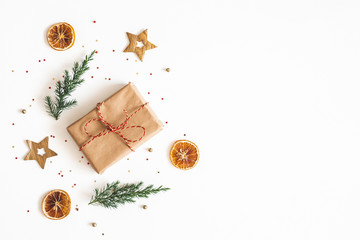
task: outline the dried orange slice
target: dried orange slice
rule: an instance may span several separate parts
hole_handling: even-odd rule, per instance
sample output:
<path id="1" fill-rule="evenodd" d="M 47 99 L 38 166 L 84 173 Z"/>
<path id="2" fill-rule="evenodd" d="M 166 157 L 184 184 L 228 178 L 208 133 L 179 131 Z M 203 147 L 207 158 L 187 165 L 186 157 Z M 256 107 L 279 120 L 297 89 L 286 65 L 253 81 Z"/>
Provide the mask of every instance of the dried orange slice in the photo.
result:
<path id="1" fill-rule="evenodd" d="M 59 51 L 63 51 L 68 49 L 72 47 L 75 41 L 75 32 L 73 28 L 70 24 L 63 22 L 62 23 L 58 23 L 51 26 L 48 31 L 47 34 L 47 39 L 50 46 L 54 49 Z"/>
<path id="2" fill-rule="evenodd" d="M 67 192 L 63 191 L 65 190 L 56 189 L 49 192 L 44 198 L 42 204 L 42 210 L 45 216 L 50 219 L 55 220 L 59 220 L 64 218 L 69 215 L 71 207 L 71 201 L 70 197 Z"/>
<path id="3" fill-rule="evenodd" d="M 177 140 L 173 145 L 170 151 L 170 159 L 173 165 L 178 168 L 183 170 L 187 170 L 191 169 L 196 166 L 197 163 L 199 159 L 199 150 L 197 146 L 193 142 L 186 140 Z"/>

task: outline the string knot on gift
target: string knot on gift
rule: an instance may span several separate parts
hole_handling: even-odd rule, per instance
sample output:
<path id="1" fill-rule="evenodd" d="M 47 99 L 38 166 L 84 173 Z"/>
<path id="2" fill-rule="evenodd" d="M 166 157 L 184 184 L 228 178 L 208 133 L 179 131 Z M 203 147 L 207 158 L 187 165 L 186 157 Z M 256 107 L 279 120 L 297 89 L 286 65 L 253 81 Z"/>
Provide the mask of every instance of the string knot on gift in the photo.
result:
<path id="1" fill-rule="evenodd" d="M 130 116 L 125 108 L 123 110 L 125 113 L 126 117 L 124 121 L 119 125 L 115 126 L 106 121 L 103 116 L 101 112 L 101 107 L 102 107 L 104 103 L 103 102 L 97 104 L 97 111 L 99 118 L 95 118 L 91 119 L 85 124 L 84 129 L 85 133 L 90 137 L 90 140 L 88 141 L 80 147 L 81 151 L 85 146 L 89 144 L 97 138 L 99 138 L 106 135 L 110 133 L 114 133 L 121 137 L 125 143 L 131 150 L 132 151 L 134 151 L 130 144 L 131 143 L 137 142 L 141 141 L 143 137 L 144 137 L 146 132 L 144 127 L 143 126 L 135 125 L 128 126 L 129 120 L 140 111 L 148 104 L 147 102 L 140 107 L 133 113 Z M 95 136 L 90 134 L 87 130 L 88 125 L 95 121 L 101 121 L 106 127 L 106 129 L 105 129 L 96 135 Z M 127 129 L 131 129 L 132 128 L 139 128 L 143 130 L 142 136 L 137 139 L 129 139 L 124 136 L 122 132 L 123 131 Z"/>

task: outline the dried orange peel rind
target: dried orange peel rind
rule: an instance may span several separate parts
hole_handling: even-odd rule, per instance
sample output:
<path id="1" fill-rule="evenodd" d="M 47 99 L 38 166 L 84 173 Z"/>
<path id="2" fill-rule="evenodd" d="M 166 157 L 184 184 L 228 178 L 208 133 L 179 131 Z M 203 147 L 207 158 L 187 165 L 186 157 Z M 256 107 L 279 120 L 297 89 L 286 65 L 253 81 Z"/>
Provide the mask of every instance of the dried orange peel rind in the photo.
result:
<path id="1" fill-rule="evenodd" d="M 64 218 L 69 215 L 71 207 L 71 201 L 70 197 L 66 191 L 58 189 L 55 189 L 46 194 L 42 202 L 42 210 L 45 216 L 50 219 L 53 220 L 59 220 Z"/>
<path id="2" fill-rule="evenodd" d="M 173 145 L 170 151 L 170 160 L 173 165 L 178 168 L 182 170 L 188 170 L 194 168 L 198 162 L 200 154 L 199 155 L 199 150 L 196 144 L 190 141 L 186 140 L 177 140 Z"/>
<path id="3" fill-rule="evenodd" d="M 75 39 L 75 32 L 73 28 L 70 24 L 63 22 L 52 25 L 47 32 L 47 40 L 50 46 L 54 49 L 58 51 L 62 51 L 66 50 L 70 48 L 74 45 Z"/>

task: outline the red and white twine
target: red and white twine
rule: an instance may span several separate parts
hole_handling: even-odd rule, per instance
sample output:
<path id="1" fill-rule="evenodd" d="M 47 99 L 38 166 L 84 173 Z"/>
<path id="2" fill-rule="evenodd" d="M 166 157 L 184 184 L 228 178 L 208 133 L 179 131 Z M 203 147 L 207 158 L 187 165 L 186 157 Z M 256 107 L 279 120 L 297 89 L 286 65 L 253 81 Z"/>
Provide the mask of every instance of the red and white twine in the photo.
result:
<path id="1" fill-rule="evenodd" d="M 145 135 L 145 128 L 142 126 L 137 125 L 127 126 L 128 123 L 131 118 L 132 117 L 145 107 L 148 103 L 144 104 L 140 107 L 133 113 L 129 116 L 128 112 L 124 109 L 123 108 L 124 113 L 125 111 L 126 117 L 125 121 L 116 127 L 106 121 L 103 116 L 101 112 L 101 108 L 103 104 L 104 103 L 98 103 L 97 106 L 97 110 L 99 118 L 95 118 L 90 120 L 85 124 L 84 129 L 85 132 L 91 139 L 81 146 L 80 149 L 81 150 L 87 145 L 89 144 L 97 138 L 107 135 L 107 134 L 112 132 L 116 134 L 122 138 L 126 144 L 131 150 L 131 151 L 135 151 L 134 150 L 129 143 L 140 142 Z M 90 134 L 87 130 L 88 124 L 89 124 L 95 121 L 101 121 L 107 128 L 102 131 L 98 134 L 94 136 Z M 123 130 L 129 129 L 132 128 L 140 128 L 144 131 L 141 137 L 137 139 L 133 140 L 126 138 L 122 133 Z"/>

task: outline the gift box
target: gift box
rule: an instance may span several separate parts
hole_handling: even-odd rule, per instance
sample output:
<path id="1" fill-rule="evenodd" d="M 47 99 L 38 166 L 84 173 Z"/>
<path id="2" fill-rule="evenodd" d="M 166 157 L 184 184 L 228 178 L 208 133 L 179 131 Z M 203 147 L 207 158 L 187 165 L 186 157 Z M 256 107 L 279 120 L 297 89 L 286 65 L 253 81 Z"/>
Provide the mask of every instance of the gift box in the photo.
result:
<path id="1" fill-rule="evenodd" d="M 95 108 L 83 117 L 68 127 L 68 131 L 97 173 L 101 174 L 109 167 L 139 147 L 163 129 L 163 125 L 149 105 L 144 99 L 134 84 L 130 83 L 103 102 L 97 104 Z"/>

